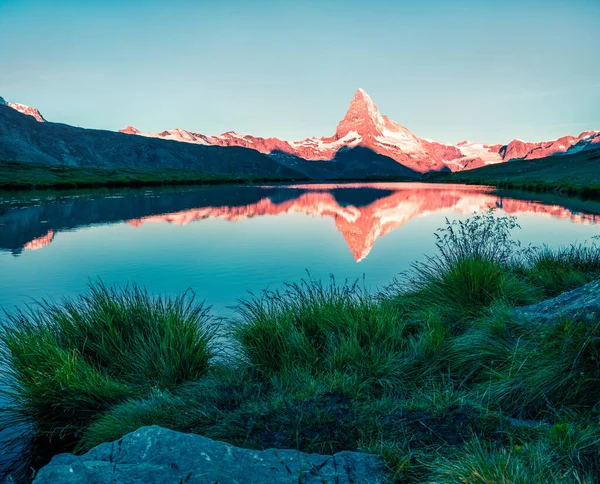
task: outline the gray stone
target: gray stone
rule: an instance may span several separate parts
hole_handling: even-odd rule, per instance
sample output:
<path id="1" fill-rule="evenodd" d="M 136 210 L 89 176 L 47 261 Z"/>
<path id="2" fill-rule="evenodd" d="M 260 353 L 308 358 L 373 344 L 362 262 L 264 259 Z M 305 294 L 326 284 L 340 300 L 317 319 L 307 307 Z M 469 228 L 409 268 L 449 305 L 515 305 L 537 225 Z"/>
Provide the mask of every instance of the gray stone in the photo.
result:
<path id="1" fill-rule="evenodd" d="M 531 322 L 535 322 L 550 325 L 554 325 L 559 322 L 568 319 L 572 320 L 575 319 L 585 322 L 590 322 L 597 321 L 600 316 L 600 278 L 574 290 L 561 294 L 554 298 L 532 305 L 515 308 L 515 315 L 519 318 Z"/>
<path id="2" fill-rule="evenodd" d="M 272 449 L 261 451 L 240 448 L 198 435 L 181 433 L 154 426 L 141 428 L 112 443 L 105 443 L 97 446 L 84 455 L 62 454 L 54 457 L 48 465 L 40 470 L 34 481 L 35 484 L 58 483 L 182 483 L 256 484 L 263 483 L 349 483 L 366 484 L 384 482 L 384 475 L 381 463 L 376 456 L 353 452 L 341 452 L 331 456 L 308 454 L 293 450 L 280 450 Z"/>

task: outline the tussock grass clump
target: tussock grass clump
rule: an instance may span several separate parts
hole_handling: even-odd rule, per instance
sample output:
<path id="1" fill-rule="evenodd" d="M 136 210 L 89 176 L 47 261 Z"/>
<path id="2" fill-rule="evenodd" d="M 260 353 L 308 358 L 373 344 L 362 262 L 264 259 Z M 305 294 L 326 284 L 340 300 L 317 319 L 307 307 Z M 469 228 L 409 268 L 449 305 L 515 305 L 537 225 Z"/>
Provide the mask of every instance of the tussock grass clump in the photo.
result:
<path id="1" fill-rule="evenodd" d="M 188 293 L 176 298 L 153 297 L 135 285 L 121 289 L 97 283 L 90 285 L 89 292 L 74 299 L 56 303 L 47 301 L 15 315 L 8 315 L 0 331 L 2 366 L 6 369 L 2 379 L 4 391 L 12 403 L 2 416 L 17 422 L 33 423 L 39 432 L 73 431 L 85 426 L 111 405 L 141 395 L 153 389 L 168 389 L 190 380 L 195 380 L 207 374 L 213 354 L 214 328 L 207 308 L 195 302 L 192 294 Z"/>
<path id="2" fill-rule="evenodd" d="M 575 469 L 571 468 L 564 470 L 557 464 L 548 445 L 538 443 L 536 444 L 514 445 L 510 447 L 498 446 L 475 438 L 462 447 L 451 457 L 442 457 L 428 464 L 434 473 L 429 482 L 440 483 L 448 482 L 470 484 L 516 484 L 547 483 L 563 484 L 579 482 L 589 482 Z"/>
<path id="3" fill-rule="evenodd" d="M 526 304 L 536 300 L 536 291 L 515 273 L 520 257 L 520 244 L 511 238 L 511 232 L 519 227 L 514 217 L 497 217 L 492 210 L 463 221 L 446 221 L 446 226 L 435 231 L 437 255 L 427 257 L 425 261 L 414 263 L 405 280 L 395 284 L 399 297 L 409 297 L 417 307 L 435 307 L 441 312 L 448 324 L 472 319 L 481 315 L 484 310 L 495 302 L 504 301 L 513 304 Z"/>
<path id="4" fill-rule="evenodd" d="M 528 343 L 515 348 L 511 360 L 507 360 L 497 374 L 489 396 L 506 411 L 532 416 L 539 416 L 545 413 L 561 413 L 566 409 L 575 409 L 589 411 L 597 407 L 600 400 L 600 317 L 593 324 L 576 321 L 566 321 L 551 328 L 542 328 L 528 334 Z"/>
<path id="5" fill-rule="evenodd" d="M 265 377 L 295 378 L 294 373 L 307 372 L 313 376 L 323 374 L 333 375 L 337 373 L 356 376 L 358 384 L 378 384 L 384 386 L 393 378 L 397 380 L 401 378 L 400 357 L 406 342 L 402 335 L 404 328 L 403 321 L 393 307 L 380 304 L 377 299 L 367 294 L 355 284 L 336 285 L 334 279 L 329 286 L 311 279 L 297 284 L 288 285 L 281 291 L 263 293 L 261 297 L 254 297 L 241 303 L 240 308 L 241 319 L 235 327 L 234 336 L 240 344 L 248 363 Z"/>
<path id="6" fill-rule="evenodd" d="M 532 349 L 527 340 L 523 339 L 518 326 L 513 318 L 512 309 L 509 305 L 500 303 L 492 306 L 482 316 L 472 323 L 463 333 L 452 339 L 448 346 L 447 357 L 451 374 L 456 378 L 460 378 L 464 384 L 487 383 L 493 378 L 499 368 L 506 368 L 509 373 L 513 364 L 517 366 L 522 363 L 514 358 L 519 349 L 523 353 Z"/>

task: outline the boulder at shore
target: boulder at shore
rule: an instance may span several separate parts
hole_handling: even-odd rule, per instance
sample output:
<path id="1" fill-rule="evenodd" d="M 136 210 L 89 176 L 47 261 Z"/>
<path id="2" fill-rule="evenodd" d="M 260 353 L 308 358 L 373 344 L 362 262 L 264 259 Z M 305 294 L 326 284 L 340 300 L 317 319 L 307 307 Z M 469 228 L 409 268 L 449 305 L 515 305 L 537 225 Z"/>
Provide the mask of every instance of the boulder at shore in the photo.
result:
<path id="1" fill-rule="evenodd" d="M 82 455 L 63 454 L 55 456 L 49 464 L 40 470 L 34 481 L 35 484 L 64 483 L 187 483 L 191 484 L 208 483 L 230 484 L 289 483 L 346 483 L 367 484 L 384 482 L 383 466 L 375 455 L 344 451 L 331 456 L 308 454 L 294 450 L 280 450 L 272 449 L 260 451 L 241 448 L 198 435 L 181 433 L 155 426 L 141 428 L 114 442 L 101 444 Z"/>
<path id="2" fill-rule="evenodd" d="M 551 326 L 567 319 L 572 320 L 580 320 L 584 322 L 594 323 L 600 313 L 600 278 L 571 291 L 563 293 L 556 297 L 533 305 L 515 308 L 515 316 L 520 319 L 530 322 L 540 323 Z"/>

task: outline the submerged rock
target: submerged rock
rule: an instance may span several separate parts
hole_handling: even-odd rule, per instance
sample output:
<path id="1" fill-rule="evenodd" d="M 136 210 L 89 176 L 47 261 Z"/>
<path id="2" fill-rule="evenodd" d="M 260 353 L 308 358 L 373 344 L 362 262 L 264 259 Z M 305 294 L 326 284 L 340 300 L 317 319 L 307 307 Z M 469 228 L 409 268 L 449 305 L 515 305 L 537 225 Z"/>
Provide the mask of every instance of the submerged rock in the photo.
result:
<path id="1" fill-rule="evenodd" d="M 222 484 L 267 483 L 362 483 L 366 484 L 384 482 L 384 475 L 382 465 L 377 456 L 353 452 L 341 452 L 331 456 L 308 454 L 294 450 L 280 450 L 272 449 L 261 451 L 240 448 L 198 435 L 181 433 L 154 426 L 141 428 L 112 443 L 105 443 L 97 446 L 84 455 L 62 454 L 54 457 L 50 463 L 39 471 L 34 483 L 136 483 L 218 483 Z"/>
<path id="2" fill-rule="evenodd" d="M 519 318 L 527 321 L 553 325 L 567 319 L 573 320 L 575 319 L 587 322 L 596 321 L 600 316 L 600 279 L 599 279 L 571 291 L 561 294 L 555 298 L 543 301 L 534 305 L 519 307 L 515 309 L 515 315 Z"/>

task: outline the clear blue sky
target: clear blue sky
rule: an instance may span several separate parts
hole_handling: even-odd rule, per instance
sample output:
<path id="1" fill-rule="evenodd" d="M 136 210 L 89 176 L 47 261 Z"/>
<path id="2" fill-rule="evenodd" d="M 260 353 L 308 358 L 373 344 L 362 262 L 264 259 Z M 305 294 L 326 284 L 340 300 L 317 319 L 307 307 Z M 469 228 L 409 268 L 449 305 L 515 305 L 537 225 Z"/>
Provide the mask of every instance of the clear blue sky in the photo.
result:
<path id="1" fill-rule="evenodd" d="M 463 139 L 502 143 L 516 137 L 528 140 L 543 140 L 600 127 L 600 0 L 542 1 L 300 1 L 238 0 L 164 1 L 58 1 L 0 0 L 0 95 L 11 101 L 37 106 L 48 120 L 83 126 L 116 130 L 130 124 L 152 132 L 177 127 L 212 135 L 231 130 L 258 135 L 293 139 L 333 134 L 357 87 L 365 88 L 383 112 L 420 136 L 454 143 Z"/>

